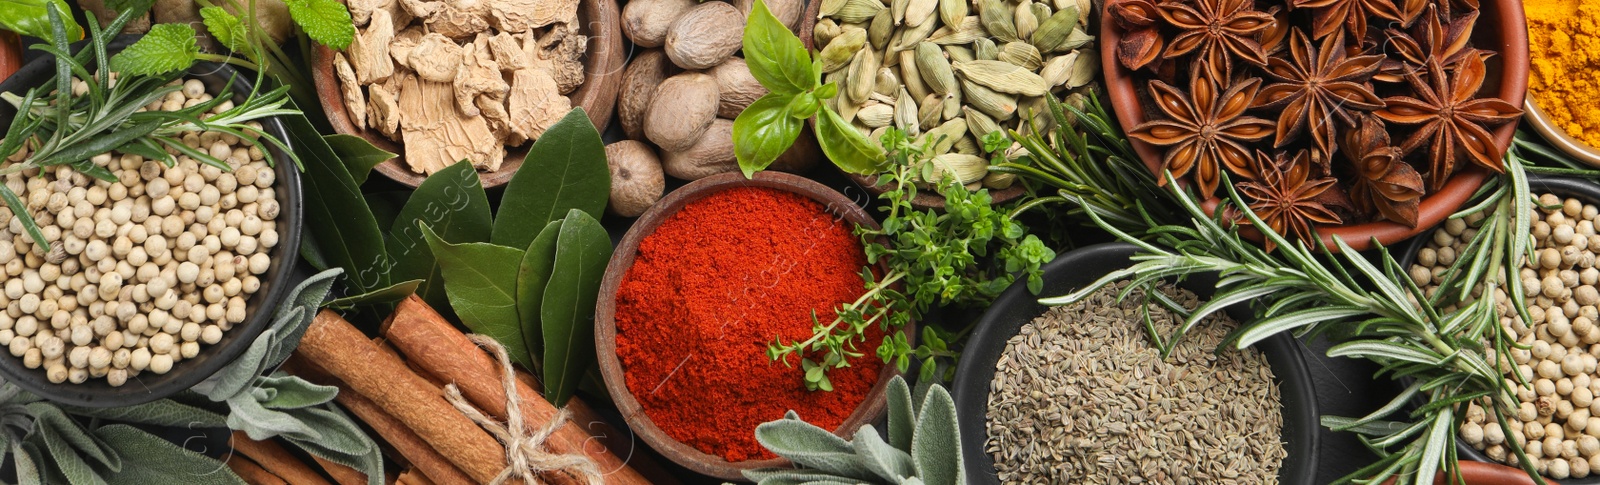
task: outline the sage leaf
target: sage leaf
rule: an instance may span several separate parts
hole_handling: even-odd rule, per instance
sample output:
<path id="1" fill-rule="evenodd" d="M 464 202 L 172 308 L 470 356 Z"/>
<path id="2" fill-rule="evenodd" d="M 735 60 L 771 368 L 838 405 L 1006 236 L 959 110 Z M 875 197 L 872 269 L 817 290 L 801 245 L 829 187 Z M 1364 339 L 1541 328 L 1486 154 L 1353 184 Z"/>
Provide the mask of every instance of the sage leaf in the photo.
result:
<path id="1" fill-rule="evenodd" d="M 883 148 L 872 143 L 831 108 L 823 106 L 816 118 L 815 129 L 819 144 L 826 156 L 839 168 L 848 172 L 867 175 L 879 172 L 885 157 Z"/>
<path id="2" fill-rule="evenodd" d="M 447 295 L 453 309 L 472 332 L 488 336 L 504 345 L 511 359 L 527 368 L 533 368 L 518 319 L 515 285 L 518 267 L 505 262 L 521 260 L 522 250 L 488 243 L 470 243 L 452 244 L 439 238 L 430 227 L 423 225 L 423 235 L 442 270 Z"/>
<path id="3" fill-rule="evenodd" d="M 264 362 L 263 369 L 278 366 L 292 354 L 310 323 L 314 318 L 317 310 L 330 291 L 333 284 L 343 271 L 337 268 L 320 272 L 308 278 L 291 290 L 280 307 L 270 328 L 274 330 L 271 350 Z"/>
<path id="4" fill-rule="evenodd" d="M 891 379 L 886 391 L 888 421 L 887 428 L 890 444 L 901 450 L 907 450 L 911 449 L 916 418 L 910 390 L 904 379 L 897 375 Z"/>
<path id="5" fill-rule="evenodd" d="M 52 38 L 51 28 L 47 15 L 46 6 L 53 3 L 62 14 L 66 14 L 71 11 L 65 0 L 0 0 L 0 28 L 12 31 L 22 35 L 44 39 Z M 71 15 L 63 15 L 67 33 L 72 41 L 84 38 L 83 28 L 71 19 Z"/>
<path id="6" fill-rule="evenodd" d="M 781 22 L 772 15 L 763 1 L 757 0 L 750 13 L 742 36 L 743 50 L 750 71 L 760 84 L 772 93 L 783 95 L 792 95 L 817 87 L 817 74 L 808 52 L 800 40 Z"/>
<path id="7" fill-rule="evenodd" d="M 316 234 L 314 250 L 330 267 L 344 268 L 352 293 L 363 293 L 389 286 L 387 253 L 384 249 L 384 238 L 357 184 L 338 156 L 303 114 L 279 116 L 288 134 L 289 141 L 305 162 L 305 172 L 302 178 L 305 202 L 302 206 L 306 233 Z"/>
<path id="8" fill-rule="evenodd" d="M 769 451 L 793 462 L 800 467 L 811 468 L 832 474 L 850 477 L 860 480 L 868 479 L 874 475 L 870 469 L 861 462 L 850 443 L 826 430 L 797 419 L 783 419 L 758 425 L 755 434 L 758 442 Z"/>
<path id="9" fill-rule="evenodd" d="M 291 17 L 312 40 L 336 50 L 344 50 L 352 42 L 355 32 L 351 17 L 347 8 L 336 0 L 285 0 Z"/>
<path id="10" fill-rule="evenodd" d="M 322 307 L 338 310 L 349 310 L 357 307 L 370 305 L 391 304 L 399 301 L 415 293 L 424 280 L 410 280 L 393 284 L 388 287 L 357 295 L 348 296 L 327 301 Z"/>
<path id="11" fill-rule="evenodd" d="M 508 182 L 494 223 L 490 243 L 513 248 L 526 248 L 539 231 L 552 221 L 560 219 L 571 209 L 579 209 L 596 218 L 602 217 L 610 193 L 610 174 L 602 140 L 585 112 L 575 108 L 537 139 L 528 152 L 523 165 Z"/>
<path id="12" fill-rule="evenodd" d="M 278 372 L 271 376 L 258 379 L 257 388 L 276 389 L 276 395 L 271 399 L 262 403 L 265 408 L 282 410 L 306 408 L 323 404 L 333 400 L 338 392 L 338 387 L 316 385 L 297 377 Z"/>
<path id="13" fill-rule="evenodd" d="M 545 347 L 543 364 L 546 399 L 558 407 L 562 406 L 578 387 L 588 369 L 595 365 L 594 314 L 600 284 L 611 255 L 612 249 L 609 235 L 596 219 L 577 209 L 571 209 L 562 221 L 557 239 L 553 269 L 542 299 L 541 310 L 541 324 Z"/>
<path id="14" fill-rule="evenodd" d="M 73 485 L 106 484 L 105 480 L 99 476 L 83 458 L 68 445 L 65 439 L 54 426 L 41 426 L 36 424 L 35 430 L 36 436 L 45 446 L 56 469 L 61 472 L 66 481 Z"/>
<path id="15" fill-rule="evenodd" d="M 357 185 L 363 184 L 375 166 L 385 161 L 396 158 L 398 155 L 378 148 L 363 138 L 351 135 L 341 134 L 324 135 L 325 141 L 344 163 L 347 170 Z"/>
<path id="16" fill-rule="evenodd" d="M 419 224 L 426 224 L 443 240 L 458 243 L 481 243 L 490 240 L 493 223 L 489 203 L 476 171 L 469 162 L 463 161 L 448 166 L 425 179 L 401 209 L 384 241 L 393 265 L 390 275 L 391 281 L 421 279 L 416 294 L 434 308 L 450 308 L 439 264 L 423 237 Z"/>
<path id="17" fill-rule="evenodd" d="M 911 449 L 918 471 L 917 476 L 925 483 L 932 485 L 957 485 L 965 483 L 957 421 L 954 404 L 948 392 L 942 386 L 934 385 L 928 393 L 921 407 Z"/>
<path id="18" fill-rule="evenodd" d="M 320 437 L 314 440 L 321 448 L 349 455 L 360 455 L 379 452 L 379 448 L 349 417 L 336 411 L 335 407 L 329 404 L 298 410 L 292 413 L 304 423 L 318 430 Z"/>
<path id="19" fill-rule="evenodd" d="M 207 410 L 187 405 L 168 399 L 163 399 L 138 405 L 102 408 L 93 408 L 70 406 L 57 406 L 64 412 L 75 416 L 97 418 L 118 422 L 171 427 L 194 428 L 208 427 L 213 428 L 225 426 L 225 420 L 223 416 Z"/>
<path id="20" fill-rule="evenodd" d="M 816 482 L 840 482 L 853 483 L 851 478 L 828 474 L 811 470 L 798 470 L 790 468 L 765 468 L 761 469 L 747 470 L 742 472 L 746 479 L 753 481 L 760 485 L 767 485 L 802 484 Z"/>
<path id="21" fill-rule="evenodd" d="M 249 37 L 238 17 L 220 7 L 211 6 L 200 8 L 199 13 L 207 30 L 223 47 L 236 52 L 243 51 L 251 45 Z"/>
<path id="22" fill-rule="evenodd" d="M 242 393 L 231 397 L 226 402 L 231 410 L 226 420 L 227 428 L 244 432 L 254 440 L 264 440 L 280 436 L 317 440 L 322 438 L 318 430 L 285 412 L 266 408 L 249 393 Z"/>
<path id="23" fill-rule="evenodd" d="M 382 455 L 376 447 L 372 452 L 358 455 L 351 455 L 328 449 L 318 442 L 289 439 L 289 443 L 300 448 L 308 453 L 332 462 L 347 466 L 356 469 L 368 478 L 368 485 L 383 485 L 383 470 Z"/>
<path id="24" fill-rule="evenodd" d="M 214 379 L 207 379 L 208 389 L 196 389 L 213 401 L 227 401 L 232 397 L 251 389 L 253 383 L 260 375 L 263 363 L 271 349 L 273 336 L 277 330 L 268 328 L 258 337 L 239 358 L 214 374 Z M 297 312 L 302 310 L 298 309 L 292 310 Z"/>
<path id="25" fill-rule="evenodd" d="M 127 464 L 118 472 L 109 475 L 109 481 L 116 483 L 182 483 L 186 485 L 241 485 L 246 483 L 235 474 L 216 460 L 180 447 L 131 426 L 120 424 L 114 424 L 98 428 L 93 432 L 112 448 L 118 450 L 127 460 Z"/>
<path id="26" fill-rule="evenodd" d="M 530 244 L 519 263 L 516 286 L 519 317 L 526 345 L 532 355 L 543 357 L 542 305 L 545 292 L 554 269 L 558 236 L 562 225 L 562 221 L 552 221 L 543 228 Z M 536 364 L 542 364 L 542 358 L 534 359 Z M 542 365 L 533 369 L 542 370 Z"/>
<path id="27" fill-rule="evenodd" d="M 775 93 L 768 93 L 757 100 L 738 115 L 733 125 L 733 134 L 736 156 L 739 166 L 747 178 L 766 168 L 793 145 L 803 127 L 803 121 L 790 115 L 788 106 L 795 96 Z"/>
<path id="28" fill-rule="evenodd" d="M 149 75 L 162 74 L 187 69 L 196 61 L 199 52 L 194 28 L 186 24 L 166 23 L 151 26 L 150 30 L 140 39 L 111 58 L 111 69 L 124 75 Z"/>
<path id="29" fill-rule="evenodd" d="M 861 427 L 854 436 L 852 444 L 864 464 L 887 483 L 897 483 L 916 474 L 915 463 L 907 452 L 892 446 L 881 438 L 874 427 L 869 424 Z"/>
<path id="30" fill-rule="evenodd" d="M 121 460 L 114 452 L 106 449 L 99 441 L 95 439 L 76 421 L 69 417 L 59 408 L 47 402 L 41 401 L 25 405 L 29 415 L 34 417 L 34 430 L 39 431 L 52 431 L 54 437 L 60 439 L 62 447 L 69 447 L 79 451 L 69 451 L 65 452 L 76 456 L 81 451 L 86 457 L 109 469 L 115 470 L 121 468 Z M 52 450 L 52 454 L 58 454 L 56 444 L 47 442 Z"/>
<path id="31" fill-rule="evenodd" d="M 11 450 L 19 485 L 38 485 L 43 483 L 41 470 L 35 460 L 37 453 L 33 451 L 24 443 L 12 443 Z"/>

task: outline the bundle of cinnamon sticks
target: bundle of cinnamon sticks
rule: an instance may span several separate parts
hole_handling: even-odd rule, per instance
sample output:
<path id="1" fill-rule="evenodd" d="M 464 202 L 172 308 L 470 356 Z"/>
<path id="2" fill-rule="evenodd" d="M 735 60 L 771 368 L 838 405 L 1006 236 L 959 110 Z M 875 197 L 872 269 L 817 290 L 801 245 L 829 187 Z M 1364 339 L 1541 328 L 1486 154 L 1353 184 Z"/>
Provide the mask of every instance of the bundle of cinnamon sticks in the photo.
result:
<path id="1" fill-rule="evenodd" d="M 414 295 L 402 301 L 382 327 L 380 337 L 371 339 L 333 311 L 323 310 L 309 326 L 294 357 L 285 365 L 285 369 L 311 382 L 339 387 L 338 403 L 369 426 L 393 452 L 391 458 L 403 462 L 429 482 L 441 485 L 490 482 L 508 466 L 505 446 L 445 400 L 444 385 L 454 384 L 475 409 L 504 423 L 507 419 L 507 391 L 502 384 L 503 370 L 493 358 L 420 299 Z M 648 479 L 629 465 L 645 465 L 626 448 L 630 460 L 619 459 L 610 446 L 633 446 L 630 439 L 610 428 L 577 398 L 566 404 L 571 417 L 543 442 L 548 453 L 586 456 L 600 469 L 605 483 L 626 485 L 673 482 L 671 478 L 653 472 Z M 557 416 L 558 410 L 541 396 L 537 380 L 518 371 L 515 394 L 525 426 L 542 429 Z M 583 480 L 574 474 L 557 471 L 540 473 L 539 481 L 554 484 L 583 484 Z M 654 472 L 661 469 L 652 463 L 640 467 Z"/>

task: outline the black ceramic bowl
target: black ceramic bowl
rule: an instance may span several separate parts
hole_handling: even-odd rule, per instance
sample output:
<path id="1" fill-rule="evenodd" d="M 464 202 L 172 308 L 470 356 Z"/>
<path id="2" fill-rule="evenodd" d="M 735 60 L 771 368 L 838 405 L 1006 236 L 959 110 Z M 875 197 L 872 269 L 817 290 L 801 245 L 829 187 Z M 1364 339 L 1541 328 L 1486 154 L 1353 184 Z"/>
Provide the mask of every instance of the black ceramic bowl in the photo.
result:
<path id="1" fill-rule="evenodd" d="M 1572 197 L 1591 204 L 1600 204 L 1600 185 L 1590 181 L 1576 178 L 1564 177 L 1529 175 L 1530 192 L 1536 197 L 1547 192 L 1565 198 Z M 1418 235 L 1406 244 L 1404 253 L 1399 260 L 1402 269 L 1409 270 L 1421 249 L 1425 248 L 1435 232 L 1431 230 Z M 1458 434 L 1456 441 L 1457 454 L 1463 459 L 1498 464 L 1501 463 L 1491 459 L 1481 452 L 1460 439 Z M 1573 478 L 1557 480 L 1545 477 L 1545 481 L 1566 485 L 1600 485 L 1600 473 L 1583 478 Z M 1422 402 L 1418 397 L 1416 404 L 1421 406 Z"/>
<path id="2" fill-rule="evenodd" d="M 287 293 L 297 282 L 291 281 L 300 243 L 302 202 L 299 172 L 284 152 L 271 147 L 276 173 L 275 194 L 281 208 L 277 223 L 279 242 L 269 253 L 272 260 L 269 270 L 261 276 L 262 287 L 247 300 L 248 315 L 244 321 L 225 333 L 219 343 L 203 346 L 196 357 L 179 362 L 166 374 L 143 372 L 119 387 L 112 387 L 103 379 L 91 379 L 81 384 L 55 384 L 48 381 L 43 370 L 26 368 L 19 358 L 0 351 L 0 376 L 28 391 L 57 403 L 93 407 L 127 406 L 156 400 L 193 387 L 239 357 L 270 323 L 271 317 Z M 238 73 L 228 66 L 211 63 L 198 63 L 189 70 L 189 77 L 201 80 L 213 95 L 228 87 L 234 94 L 234 103 L 241 103 L 251 90 L 252 74 Z M 46 56 L 29 63 L 0 85 L 0 92 L 21 93 L 46 81 L 54 74 L 54 57 Z M 288 138 L 280 121 L 276 119 L 259 120 L 265 131 L 288 144 Z M 16 113 L 10 104 L 0 102 L 0 133 L 9 126 Z M 136 40 L 137 36 L 122 36 L 112 43 L 110 51 L 119 51 Z M 78 43 L 73 49 L 83 48 L 84 43 Z"/>
<path id="3" fill-rule="evenodd" d="M 967 482 L 975 485 L 1000 484 L 991 458 L 984 450 L 987 434 L 987 402 L 997 363 L 1010 338 L 1017 334 L 1022 326 L 1045 312 L 1048 308 L 1019 281 L 1001 295 L 980 320 L 961 357 L 954 384 L 954 392 Z M 1265 353 L 1280 389 L 1283 408 L 1283 436 L 1287 453 L 1279 474 L 1280 484 L 1312 484 L 1316 471 L 1316 455 L 1319 427 L 1315 396 L 1310 375 L 1299 343 L 1286 334 L 1279 334 L 1259 343 L 1258 347 Z M 1042 296 L 1055 296 L 1071 292 L 1096 280 L 1107 273 L 1129 266 L 1137 248 L 1127 243 L 1108 243 L 1081 248 L 1064 254 L 1045 267 Z M 1215 290 L 1214 278 L 1191 277 L 1179 285 L 1205 299 Z M 1228 313 L 1242 322 L 1249 317 L 1248 309 L 1234 306 Z"/>

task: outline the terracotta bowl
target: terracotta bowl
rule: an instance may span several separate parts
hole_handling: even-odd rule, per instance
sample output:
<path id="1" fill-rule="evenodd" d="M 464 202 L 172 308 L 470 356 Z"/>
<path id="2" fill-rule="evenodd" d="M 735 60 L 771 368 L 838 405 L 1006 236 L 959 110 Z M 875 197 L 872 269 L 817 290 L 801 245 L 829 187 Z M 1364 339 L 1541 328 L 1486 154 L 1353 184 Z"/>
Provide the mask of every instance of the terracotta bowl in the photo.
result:
<path id="1" fill-rule="evenodd" d="M 797 34 L 806 48 L 815 55 L 818 49 L 813 43 L 813 33 L 821 5 L 821 1 L 810 1 L 802 17 L 801 26 Z M 919 190 L 911 202 L 912 206 L 919 209 L 943 209 L 945 205 L 944 197 L 935 190 Z M 1000 190 L 989 189 L 993 205 L 1000 205 L 1016 200 L 1026 192 L 1024 185 L 1021 180 L 1006 189 Z M 889 188 L 877 186 L 877 176 L 867 176 L 841 171 L 852 182 L 874 196 L 880 195 Z"/>
<path id="2" fill-rule="evenodd" d="M 706 453 L 673 438 L 654 424 L 626 384 L 623 366 L 616 352 L 615 297 L 625 276 L 635 261 L 640 243 L 668 219 L 689 204 L 717 192 L 737 187 L 764 187 L 798 194 L 819 202 L 830 212 L 847 222 L 876 229 L 880 227 L 865 211 L 839 192 L 804 177 L 780 172 L 765 171 L 748 180 L 739 172 L 714 175 L 690 183 L 664 197 L 640 217 L 622 239 L 608 264 L 599 293 L 596 312 L 595 329 L 598 361 L 606 387 L 629 427 L 650 446 L 663 456 L 692 471 L 725 480 L 746 481 L 741 472 L 749 469 L 789 466 L 789 461 L 777 459 L 731 462 L 719 456 Z M 833 434 L 848 440 L 863 425 L 881 419 L 886 411 L 885 389 L 892 377 L 899 374 L 895 366 L 884 366 L 875 385 L 871 388 L 864 400 Z M 914 323 L 905 327 L 906 335 L 915 335 Z M 726 431 L 751 433 L 754 429 Z"/>
<path id="3" fill-rule="evenodd" d="M 22 43 L 18 35 L 12 32 L 6 31 L 0 31 L 0 81 L 4 80 L 19 69 L 23 61 Z"/>
<path id="4" fill-rule="evenodd" d="M 1539 107 L 1537 101 L 1533 96 L 1529 96 L 1525 102 L 1523 108 L 1527 114 L 1524 118 L 1546 141 L 1574 159 L 1592 166 L 1600 167 L 1600 150 L 1571 136 L 1561 127 L 1556 125 L 1545 111 Z"/>
<path id="5" fill-rule="evenodd" d="M 1548 485 L 1551 481 L 1543 480 L 1537 484 L 1523 470 L 1503 465 L 1470 461 L 1459 462 L 1463 482 L 1455 485 Z M 1435 483 L 1449 483 L 1442 471 L 1435 475 Z M 1383 485 L 1391 485 L 1395 482 L 1394 478 L 1386 481 Z"/>
<path id="6" fill-rule="evenodd" d="M 1481 3 L 1480 15 L 1472 40 L 1474 45 L 1499 51 L 1497 55 L 1488 60 L 1488 69 L 1483 91 L 1515 105 L 1523 105 L 1529 70 L 1529 51 L 1525 18 L 1521 0 L 1486 0 Z M 1478 168 L 1468 168 L 1455 173 L 1440 190 L 1423 198 L 1420 204 L 1417 228 L 1386 221 L 1316 228 L 1331 249 L 1333 236 L 1337 235 L 1357 251 L 1369 249 L 1373 238 L 1383 245 L 1390 245 L 1418 234 L 1440 223 L 1469 199 L 1490 173 Z M 1101 22 L 1101 54 L 1107 90 L 1120 125 L 1125 133 L 1148 119 L 1139 94 L 1143 88 L 1136 85 L 1135 74 L 1116 60 L 1116 49 L 1123 32 L 1112 22 Z M 1162 154 L 1161 148 L 1130 138 L 1132 146 L 1153 173 L 1160 175 Z M 1492 131 L 1498 146 L 1509 147 L 1517 124 L 1513 121 Z M 1254 240 L 1261 240 L 1261 234 L 1245 227 L 1240 233 Z M 1221 200 L 1214 196 L 1203 203 L 1207 210 L 1214 210 Z"/>
<path id="7" fill-rule="evenodd" d="M 585 83 L 568 95 L 574 107 L 583 107 L 598 131 L 604 132 L 610 121 L 625 62 L 620 25 L 620 9 L 616 0 L 581 0 L 579 4 L 579 33 L 590 37 L 584 60 Z M 419 186 L 426 176 L 413 171 L 403 162 L 404 146 L 371 129 L 359 129 L 352 123 L 345 107 L 344 97 L 333 67 L 334 52 L 325 46 L 315 45 L 311 59 L 312 73 L 319 97 L 332 127 L 338 133 L 362 137 L 378 148 L 401 155 L 375 166 L 376 172 L 412 188 Z M 482 184 L 486 189 L 505 185 L 522 164 L 532 140 L 520 147 L 508 147 L 505 160 L 498 171 L 478 173 Z"/>

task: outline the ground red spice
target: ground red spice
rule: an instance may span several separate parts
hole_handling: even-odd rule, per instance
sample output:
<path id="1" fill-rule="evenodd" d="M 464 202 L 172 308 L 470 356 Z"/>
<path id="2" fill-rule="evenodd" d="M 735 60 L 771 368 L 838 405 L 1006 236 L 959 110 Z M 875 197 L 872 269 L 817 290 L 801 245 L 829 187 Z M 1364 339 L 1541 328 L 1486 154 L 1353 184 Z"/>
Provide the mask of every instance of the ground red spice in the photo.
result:
<path id="1" fill-rule="evenodd" d="M 627 385 L 654 424 L 676 440 L 731 461 L 774 458 L 755 441 L 753 431 L 761 423 L 782 418 L 791 408 L 807 421 L 829 430 L 837 428 L 854 410 L 877 379 L 882 363 L 872 356 L 880 337 L 876 333 L 861 347 L 868 357 L 850 367 L 829 372 L 834 392 L 807 391 L 800 370 L 769 360 L 764 350 L 779 334 L 787 342 L 808 338 L 812 333 L 812 311 L 826 324 L 839 304 L 853 301 L 864 292 L 858 272 L 865 264 L 864 252 L 849 224 L 827 212 L 821 204 L 803 196 L 768 188 L 736 188 L 719 192 L 687 205 L 641 242 L 636 260 L 624 278 L 616 299 L 617 352 L 624 367 Z"/>

